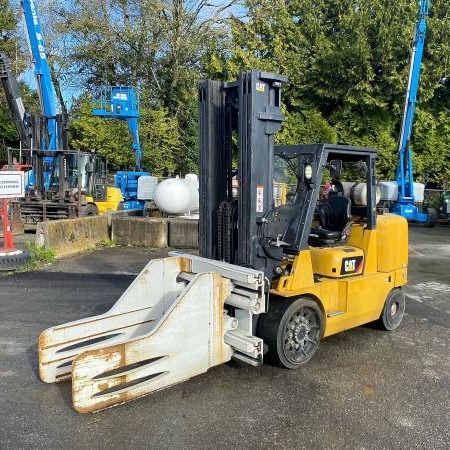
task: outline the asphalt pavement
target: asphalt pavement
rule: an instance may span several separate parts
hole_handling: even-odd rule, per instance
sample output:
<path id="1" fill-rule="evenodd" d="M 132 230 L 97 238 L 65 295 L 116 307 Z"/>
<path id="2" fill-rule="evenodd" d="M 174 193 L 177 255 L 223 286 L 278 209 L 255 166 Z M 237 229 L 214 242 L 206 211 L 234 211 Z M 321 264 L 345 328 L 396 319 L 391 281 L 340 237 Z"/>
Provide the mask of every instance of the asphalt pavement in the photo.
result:
<path id="1" fill-rule="evenodd" d="M 44 269 L 0 278 L 0 449 L 113 448 L 145 449 L 180 448 L 209 448 L 404 449 L 408 448 L 449 449 L 450 442 L 450 225 L 440 225 L 433 230 L 411 225 L 409 283 L 407 287 L 407 312 L 400 328 L 393 332 L 384 332 L 367 325 L 325 339 L 311 362 L 300 370 L 292 371 L 267 365 L 256 368 L 232 361 L 186 382 L 124 405 L 94 414 L 80 415 L 71 408 L 71 383 L 46 384 L 39 380 L 37 370 L 37 341 L 39 333 L 47 327 L 104 312 L 114 303 L 149 259 L 165 256 L 165 252 L 156 252 L 141 248 L 113 247 L 58 262 Z"/>

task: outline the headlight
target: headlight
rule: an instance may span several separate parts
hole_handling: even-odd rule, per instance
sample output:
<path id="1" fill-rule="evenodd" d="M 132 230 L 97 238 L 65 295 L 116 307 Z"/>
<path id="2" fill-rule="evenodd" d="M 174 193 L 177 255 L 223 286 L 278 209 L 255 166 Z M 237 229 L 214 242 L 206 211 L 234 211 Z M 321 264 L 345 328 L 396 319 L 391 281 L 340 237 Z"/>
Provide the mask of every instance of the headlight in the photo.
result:
<path id="1" fill-rule="evenodd" d="M 310 180 L 312 177 L 312 166 L 309 164 L 308 163 L 305 167 L 304 171 L 304 175 L 306 180 Z"/>
<path id="2" fill-rule="evenodd" d="M 449 199 L 445 199 L 444 202 L 444 203 L 448 204 L 450 201 Z"/>

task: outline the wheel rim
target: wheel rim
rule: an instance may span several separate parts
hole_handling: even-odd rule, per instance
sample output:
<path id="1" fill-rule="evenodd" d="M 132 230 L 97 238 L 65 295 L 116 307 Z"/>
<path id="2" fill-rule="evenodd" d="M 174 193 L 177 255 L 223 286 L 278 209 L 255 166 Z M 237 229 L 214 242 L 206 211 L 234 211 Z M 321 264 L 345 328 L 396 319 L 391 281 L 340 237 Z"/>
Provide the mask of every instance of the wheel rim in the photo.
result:
<path id="1" fill-rule="evenodd" d="M 388 304 L 387 313 L 387 323 L 392 327 L 396 327 L 401 321 L 403 316 L 404 308 L 404 302 L 402 297 L 400 293 L 396 293 L 391 299 L 390 307 Z"/>
<path id="2" fill-rule="evenodd" d="M 291 363 L 296 364 L 302 363 L 313 355 L 319 344 L 321 327 L 319 315 L 314 309 L 307 307 L 302 307 L 294 312 L 287 321 L 284 329 L 283 342 L 283 347 L 285 356 Z"/>
<path id="3" fill-rule="evenodd" d="M 399 307 L 398 303 L 396 302 L 394 302 L 391 306 L 390 311 L 391 317 L 395 317 L 396 313 L 397 314 Z"/>

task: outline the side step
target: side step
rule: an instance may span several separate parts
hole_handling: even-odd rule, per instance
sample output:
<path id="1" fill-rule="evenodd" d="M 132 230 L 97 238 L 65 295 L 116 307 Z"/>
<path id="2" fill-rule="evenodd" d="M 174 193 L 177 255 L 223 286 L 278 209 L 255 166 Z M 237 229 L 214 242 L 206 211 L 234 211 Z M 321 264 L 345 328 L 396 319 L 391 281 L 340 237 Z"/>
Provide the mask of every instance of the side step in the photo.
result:
<path id="1" fill-rule="evenodd" d="M 227 361 L 233 356 L 255 365 L 262 363 L 262 340 L 252 335 L 251 330 L 253 309 L 265 311 L 264 278 L 260 272 L 214 261 L 207 272 L 209 260 L 189 255 L 179 255 L 151 261 L 111 309 L 104 314 L 44 330 L 39 339 L 39 370 L 42 381 L 53 382 L 71 378 L 74 408 L 79 412 L 93 412 L 131 400 L 188 379 L 193 376 L 206 372 L 209 368 Z M 233 307 L 233 318 L 227 314 L 227 299 Z M 199 266 L 203 270 L 198 273 L 193 269 Z M 244 309 L 239 309 L 235 304 L 241 305 Z"/>

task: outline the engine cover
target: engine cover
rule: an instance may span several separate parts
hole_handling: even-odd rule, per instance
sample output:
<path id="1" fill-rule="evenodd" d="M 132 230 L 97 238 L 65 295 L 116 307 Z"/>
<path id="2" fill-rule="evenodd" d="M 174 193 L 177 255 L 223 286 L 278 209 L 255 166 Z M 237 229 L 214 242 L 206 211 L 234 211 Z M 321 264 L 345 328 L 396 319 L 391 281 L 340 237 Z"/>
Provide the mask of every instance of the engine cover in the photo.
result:
<path id="1" fill-rule="evenodd" d="M 364 253 L 361 249 L 349 246 L 339 246 L 337 247 L 310 247 L 311 258 L 312 260 L 313 273 L 319 275 L 332 278 L 339 278 L 362 274 L 364 266 Z"/>

